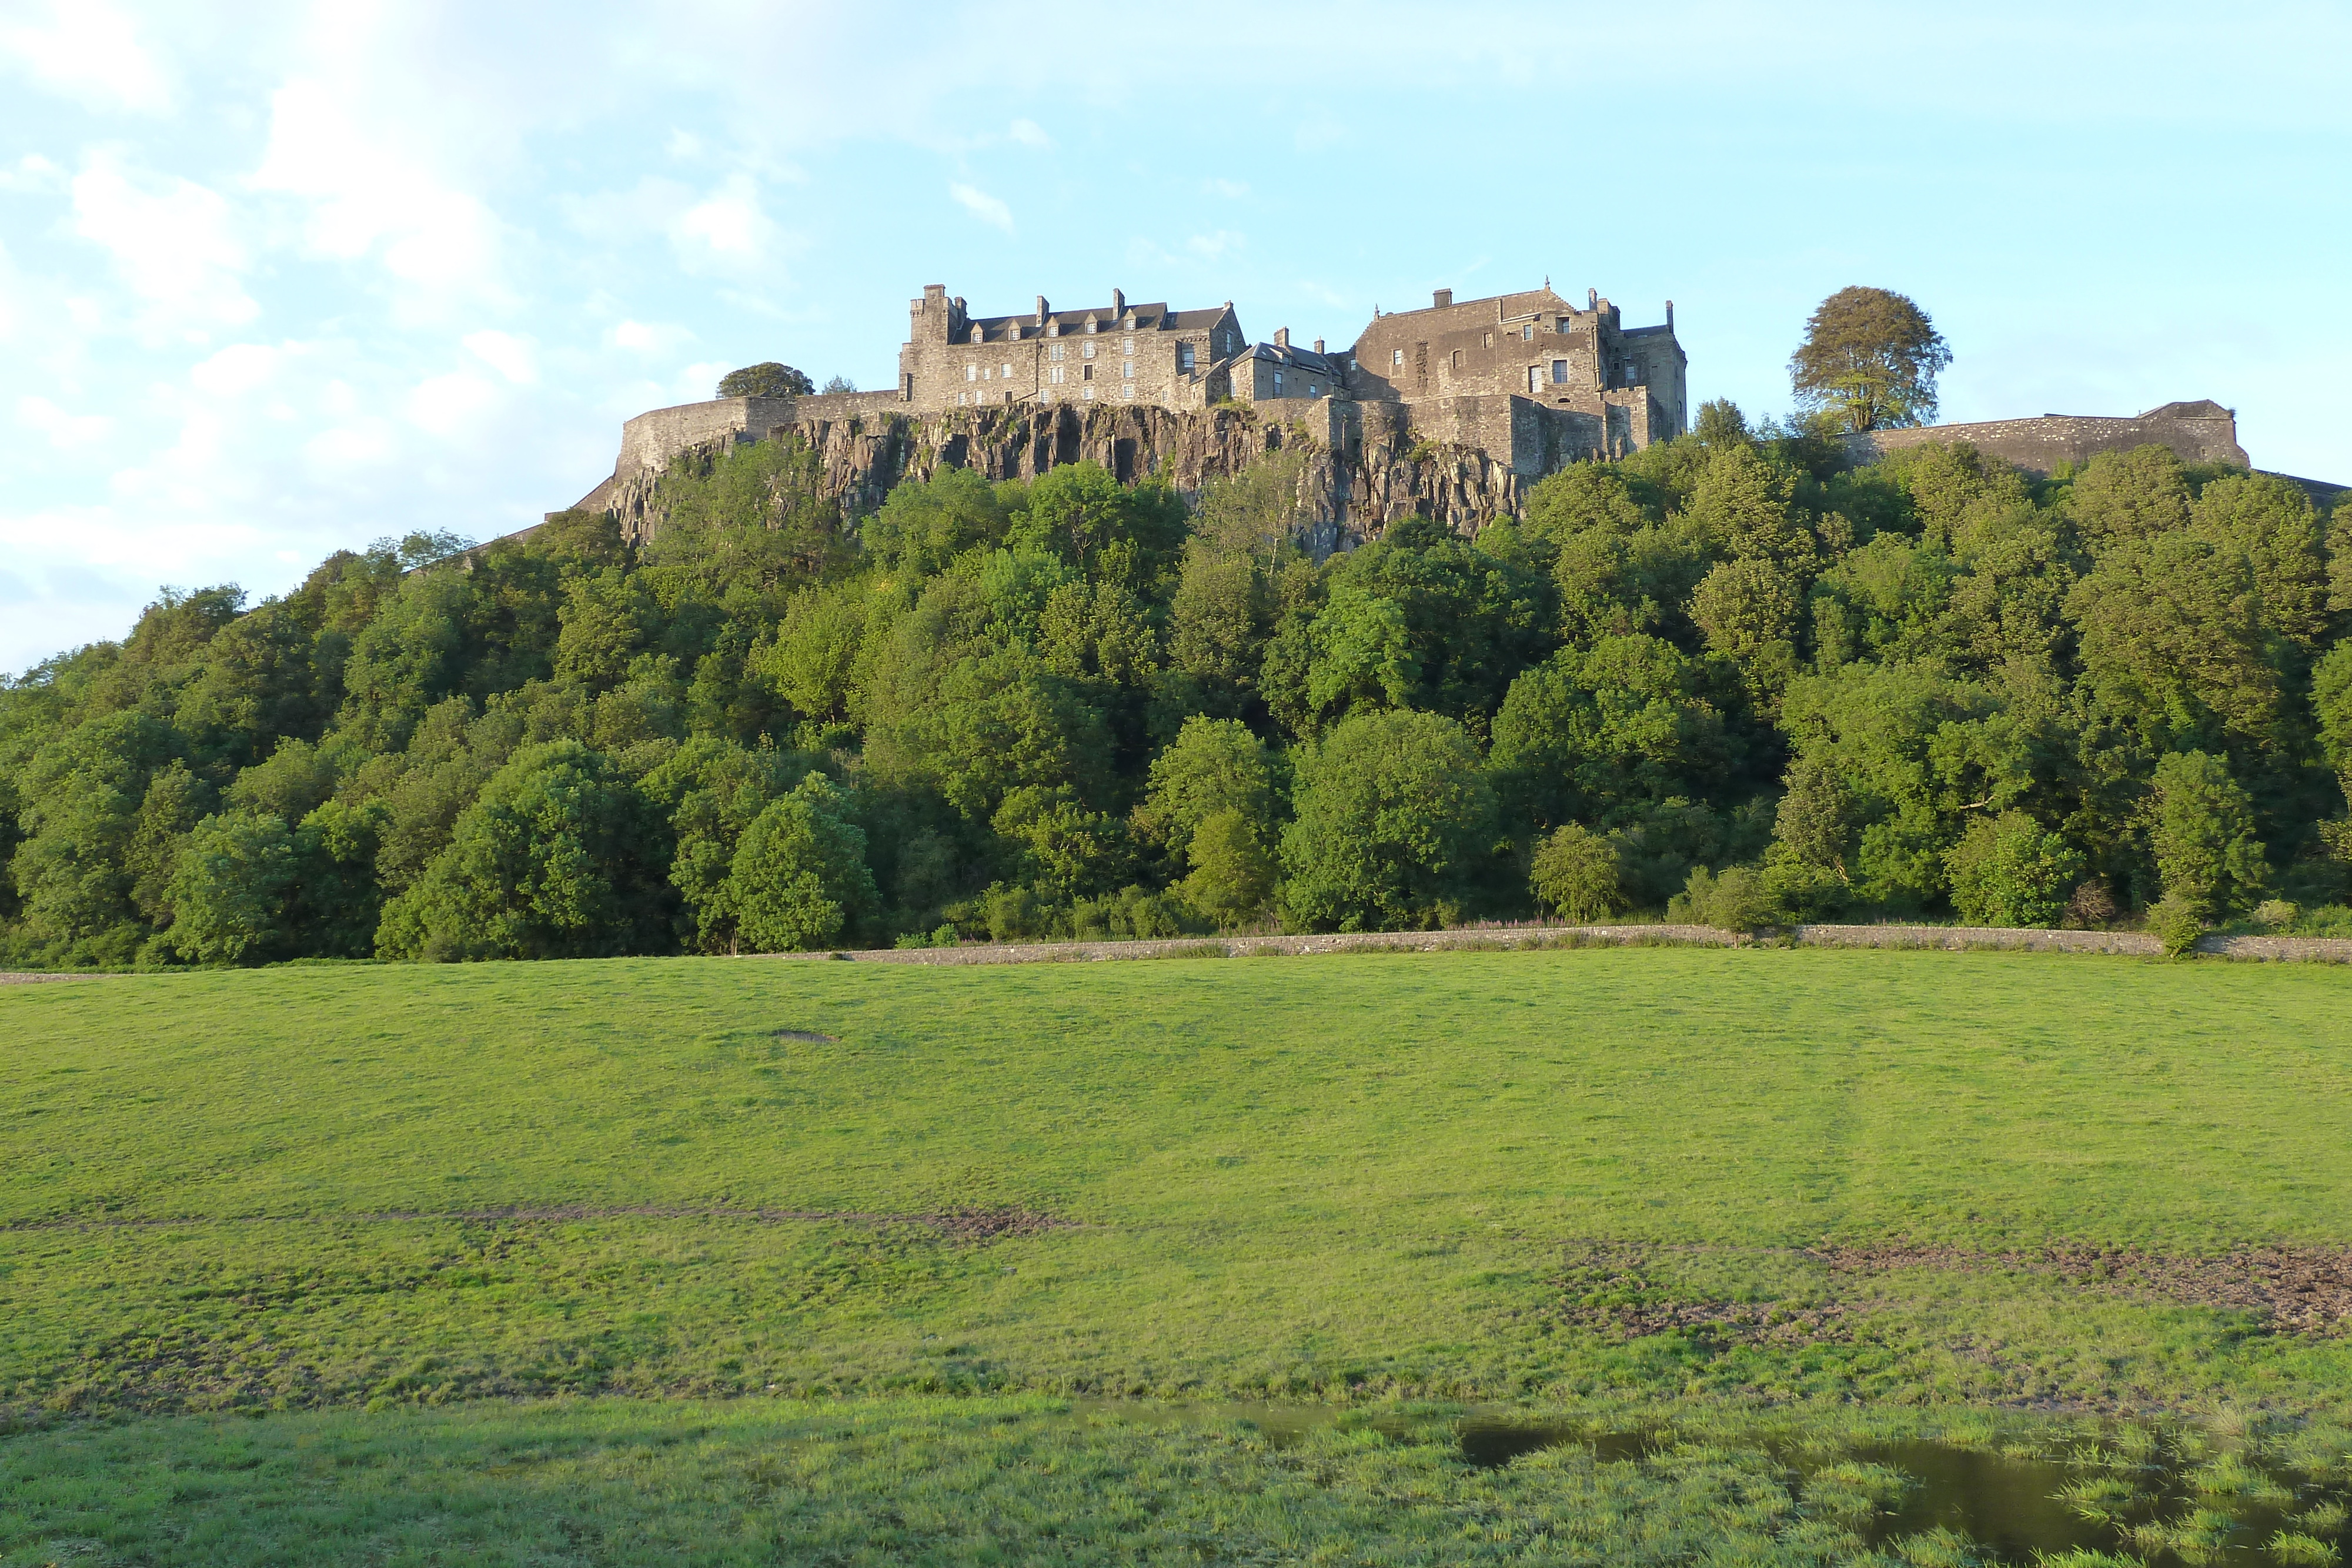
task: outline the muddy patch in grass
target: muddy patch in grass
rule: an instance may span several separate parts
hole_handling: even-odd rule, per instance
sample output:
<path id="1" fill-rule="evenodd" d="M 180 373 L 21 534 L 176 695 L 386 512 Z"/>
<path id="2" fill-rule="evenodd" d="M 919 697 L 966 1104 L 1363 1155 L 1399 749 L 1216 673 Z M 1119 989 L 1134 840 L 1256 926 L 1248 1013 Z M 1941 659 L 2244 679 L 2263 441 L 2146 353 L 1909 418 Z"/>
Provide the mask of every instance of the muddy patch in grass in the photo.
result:
<path id="1" fill-rule="evenodd" d="M 839 1037 L 817 1031 L 795 1029 L 779 1029 L 772 1031 L 772 1038 L 780 1040 L 811 1043 L 839 1043 Z"/>
<path id="2" fill-rule="evenodd" d="M 1835 1343 L 1850 1339 L 1849 1319 L 1861 1310 L 1840 1299 L 1839 1279 L 1924 1270 L 1971 1274 L 2012 1273 L 2051 1278 L 2089 1291 L 2182 1305 L 2245 1312 L 2257 1319 L 2261 1332 L 2338 1338 L 2352 1331 L 2352 1249 L 2273 1245 L 2242 1247 L 2207 1258 L 2074 1243 L 2000 1252 L 1890 1242 L 1782 1249 L 1584 1243 L 1569 1248 L 1560 1281 L 1570 1320 L 1628 1339 L 1679 1330 L 1718 1341 L 1760 1343 Z M 1707 1289 L 1710 1259 L 1760 1263 L 1780 1278 L 1720 1291 Z"/>

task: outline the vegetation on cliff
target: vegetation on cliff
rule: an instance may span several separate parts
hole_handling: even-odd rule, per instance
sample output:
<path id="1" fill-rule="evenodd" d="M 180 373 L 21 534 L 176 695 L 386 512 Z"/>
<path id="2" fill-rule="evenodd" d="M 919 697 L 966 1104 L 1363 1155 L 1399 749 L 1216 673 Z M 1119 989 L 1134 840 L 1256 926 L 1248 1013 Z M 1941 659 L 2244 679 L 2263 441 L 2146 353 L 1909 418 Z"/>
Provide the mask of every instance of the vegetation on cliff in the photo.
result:
<path id="1" fill-rule="evenodd" d="M 1927 447 L 1852 469 L 1825 435 L 1751 432 L 1728 406 L 1710 405 L 1695 434 L 1614 464 L 1579 464 L 1534 487 L 1522 518 L 1465 538 L 1415 518 L 1319 565 L 1290 543 L 1296 483 L 1284 455 L 1197 499 L 1077 464 L 1020 486 L 950 469 L 847 517 L 805 449 L 763 443 L 667 478 L 665 530 L 640 549 L 585 513 L 462 556 L 440 535 L 334 556 L 293 593 L 248 608 L 234 586 L 164 594 L 126 640 L 63 653 L 0 690 L 0 959 L 20 965 L 161 965 L 320 956 L 557 956 L 1290 925 L 1357 929 L 1536 912 L 1685 908 L 1750 920 L 1888 913 L 2008 924 L 2102 923 L 2156 907 L 2182 930 L 2252 912 L 2325 930 L 2352 873 L 2342 776 L 2352 756 L 2352 514 L 2330 525 L 2292 484 L 2139 450 L 2040 483 L 1963 448 Z"/>

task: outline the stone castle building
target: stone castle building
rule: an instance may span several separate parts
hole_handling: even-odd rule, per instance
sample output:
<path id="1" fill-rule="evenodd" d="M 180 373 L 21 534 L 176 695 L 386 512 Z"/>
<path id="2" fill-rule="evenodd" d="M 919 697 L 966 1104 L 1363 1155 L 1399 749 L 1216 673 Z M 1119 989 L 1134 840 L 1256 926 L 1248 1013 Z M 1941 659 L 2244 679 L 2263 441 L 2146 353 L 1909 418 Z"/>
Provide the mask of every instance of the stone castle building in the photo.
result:
<path id="1" fill-rule="evenodd" d="M 1441 288 L 1426 308 L 1375 314 L 1349 348 L 1298 347 L 1285 328 L 1265 342 L 1248 340 L 1232 302 L 1192 309 L 1129 300 L 1116 288 L 1105 305 L 1057 310 L 1041 295 L 1026 314 L 977 317 L 940 284 L 912 300 L 894 385 L 876 391 L 780 398 L 725 398 L 649 412 L 627 422 L 614 472 L 577 505 L 615 514 L 634 538 L 656 527 L 656 481 L 675 457 L 794 432 L 822 455 L 829 487 L 859 505 L 877 504 L 889 484 L 946 465 L 974 465 L 992 478 L 1025 477 L 1080 458 L 1100 461 L 1124 482 L 1163 468 L 1186 488 L 1244 467 L 1255 454 L 1306 439 L 1314 463 L 1301 524 L 1318 549 L 1343 547 L 1415 510 L 1466 532 L 1518 511 L 1528 487 L 1573 461 L 1622 456 L 1687 429 L 1686 358 L 1675 334 L 1672 301 L 1661 324 L 1633 327 L 1594 289 L 1580 306 L 1547 285 L 1538 289 L 1459 301 Z M 2190 461 L 2247 465 L 2231 409 L 2202 402 L 2168 403 L 2131 419 L 2060 416 L 1868 433 L 1849 438 L 1857 461 L 1927 442 L 1964 442 L 2039 475 L 2105 452 L 2159 443 Z"/>
<path id="2" fill-rule="evenodd" d="M 676 453 L 725 440 L 754 440 L 792 423 L 946 414 L 953 411 L 1125 408 L 1191 413 L 1233 403 L 1297 427 L 1332 452 L 1355 455 L 1427 443 L 1474 450 L 1500 469 L 1513 490 L 1580 458 L 1621 455 L 1682 431 L 1686 422 L 1685 357 L 1674 337 L 1671 301 L 1663 325 L 1625 329 L 1617 308 L 1591 290 L 1581 308 L 1546 288 L 1460 302 L 1441 288 L 1427 309 L 1378 313 L 1350 350 L 1297 347 L 1284 328 L 1268 343 L 1247 340 L 1232 301 L 1200 309 L 1130 301 L 1114 288 L 1108 305 L 1057 310 L 1041 295 L 1027 314 L 977 317 L 940 284 L 909 303 L 909 329 L 891 389 L 788 399 L 726 398 L 649 412 L 626 423 L 616 473 L 579 503 L 587 509 L 610 506 L 617 486 L 663 468 Z"/>

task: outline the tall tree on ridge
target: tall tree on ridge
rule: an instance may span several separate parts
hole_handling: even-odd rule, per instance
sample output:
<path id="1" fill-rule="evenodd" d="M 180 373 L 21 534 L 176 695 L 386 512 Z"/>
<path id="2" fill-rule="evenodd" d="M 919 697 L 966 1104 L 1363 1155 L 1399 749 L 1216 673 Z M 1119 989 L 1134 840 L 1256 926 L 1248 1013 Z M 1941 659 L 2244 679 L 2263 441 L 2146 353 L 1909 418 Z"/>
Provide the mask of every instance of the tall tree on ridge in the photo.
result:
<path id="1" fill-rule="evenodd" d="M 1805 338 L 1790 362 L 1792 388 L 1801 403 L 1830 413 L 1852 431 L 1914 426 L 1932 422 L 1937 408 L 1936 377 L 1951 361 L 1950 349 L 1926 312 L 1906 296 L 1877 288 L 1852 285 L 1825 298 L 1808 320 Z"/>

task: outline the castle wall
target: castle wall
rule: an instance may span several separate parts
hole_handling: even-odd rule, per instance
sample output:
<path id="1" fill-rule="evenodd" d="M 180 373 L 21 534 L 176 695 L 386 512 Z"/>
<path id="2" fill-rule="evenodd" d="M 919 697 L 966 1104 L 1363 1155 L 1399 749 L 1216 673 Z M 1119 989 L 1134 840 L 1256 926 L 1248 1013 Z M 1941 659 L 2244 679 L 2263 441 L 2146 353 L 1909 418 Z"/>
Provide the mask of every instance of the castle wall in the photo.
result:
<path id="1" fill-rule="evenodd" d="M 755 440 L 768 429 L 793 417 L 794 398 L 724 398 L 650 411 L 625 423 L 616 475 L 665 467 L 674 453 L 730 435 Z"/>
<path id="2" fill-rule="evenodd" d="M 2236 438 L 2234 412 L 2208 402 L 2168 404 L 2134 418 L 2061 415 L 1857 433 L 1845 439 L 1856 461 L 1874 461 L 1893 452 L 1928 444 L 1966 444 L 2035 475 L 2047 476 L 2061 464 L 2078 465 L 2101 453 L 2125 451 L 2146 444 L 2166 445 L 2188 463 L 2225 463 L 2251 468 L 2251 460 Z"/>

